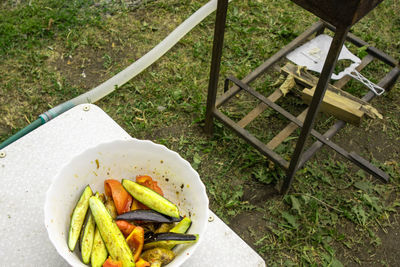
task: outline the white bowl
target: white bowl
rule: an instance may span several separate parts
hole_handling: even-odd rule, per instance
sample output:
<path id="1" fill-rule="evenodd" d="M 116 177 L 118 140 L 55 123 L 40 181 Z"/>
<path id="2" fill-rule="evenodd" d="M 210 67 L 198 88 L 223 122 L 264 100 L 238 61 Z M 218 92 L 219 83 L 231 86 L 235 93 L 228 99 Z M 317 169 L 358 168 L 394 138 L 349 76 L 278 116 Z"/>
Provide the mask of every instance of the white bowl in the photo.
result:
<path id="1" fill-rule="evenodd" d="M 177 205 L 181 215 L 189 216 L 193 222 L 188 232 L 192 234 L 199 234 L 199 240 L 193 245 L 178 245 L 175 250 L 176 258 L 166 266 L 171 267 L 179 266 L 191 256 L 203 238 L 206 229 L 208 217 L 208 199 L 205 187 L 198 174 L 187 161 L 174 152 L 161 145 L 156 144 L 150 141 L 132 139 L 124 141 L 120 140 L 102 144 L 87 150 L 75 157 L 65 165 L 54 179 L 46 194 L 45 209 L 45 224 L 51 241 L 60 255 L 72 266 L 84 266 L 77 252 L 70 252 L 67 245 L 67 241 L 71 214 L 84 187 L 89 184 L 94 192 L 104 192 L 104 180 L 112 178 L 120 181 L 122 178 L 134 180 L 137 175 L 148 175 L 158 182 L 164 193 L 165 197 Z"/>

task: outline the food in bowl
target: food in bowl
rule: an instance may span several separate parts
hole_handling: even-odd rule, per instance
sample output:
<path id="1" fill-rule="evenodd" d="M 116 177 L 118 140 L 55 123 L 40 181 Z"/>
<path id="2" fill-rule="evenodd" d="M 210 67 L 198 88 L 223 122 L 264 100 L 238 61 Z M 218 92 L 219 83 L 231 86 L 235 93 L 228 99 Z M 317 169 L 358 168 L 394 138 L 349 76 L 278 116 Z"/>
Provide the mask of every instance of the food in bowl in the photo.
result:
<path id="1" fill-rule="evenodd" d="M 127 178 L 135 179 L 137 176 L 145 174 L 150 175 L 162 189 L 165 197 L 173 203 L 178 206 L 180 215 L 188 217 L 193 222 L 186 234 L 199 234 L 198 241 L 189 245 L 179 245 L 174 248 L 175 258 L 166 267 L 179 267 L 194 255 L 204 239 L 209 217 L 208 200 L 206 189 L 197 172 L 191 167 L 189 162 L 184 159 L 177 153 L 159 144 L 146 140 L 140 140 L 132 138 L 127 140 L 117 140 L 100 144 L 86 150 L 67 161 L 54 177 L 46 194 L 44 209 L 44 222 L 50 240 L 59 255 L 73 267 L 83 267 L 88 266 L 82 262 L 81 255 L 77 247 L 72 253 L 68 246 L 68 238 L 70 226 L 71 215 L 81 195 L 82 191 L 89 184 L 93 193 L 105 192 L 104 181 L 108 179 L 114 179 L 120 182 Z M 117 209 L 107 201 L 103 204 L 117 216 Z M 101 234 L 95 234 L 95 238 Z"/>
<path id="2" fill-rule="evenodd" d="M 104 183 L 105 196 L 98 192 L 94 195 L 89 184 L 85 187 L 72 213 L 68 237 L 68 248 L 74 252 L 79 239 L 79 246 L 83 263 L 95 266 L 111 267 L 115 266 L 122 267 L 129 266 L 144 267 L 148 266 L 155 267 L 162 266 L 169 263 L 176 257 L 172 250 L 176 245 L 194 243 L 199 239 L 197 234 L 185 234 L 191 225 L 190 218 L 181 216 L 177 205 L 165 198 L 162 190 L 150 176 L 146 175 L 136 176 L 136 182 L 125 178 L 120 182 L 114 179 L 107 179 Z"/>

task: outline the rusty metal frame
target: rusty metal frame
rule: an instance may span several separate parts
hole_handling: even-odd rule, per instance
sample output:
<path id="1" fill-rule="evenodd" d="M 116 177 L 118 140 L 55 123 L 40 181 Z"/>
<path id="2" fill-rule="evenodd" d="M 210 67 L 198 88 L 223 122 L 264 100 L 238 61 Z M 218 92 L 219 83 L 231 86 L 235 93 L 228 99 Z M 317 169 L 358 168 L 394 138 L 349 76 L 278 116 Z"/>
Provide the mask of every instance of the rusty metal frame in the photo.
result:
<path id="1" fill-rule="evenodd" d="M 347 151 L 329 139 L 347 124 L 341 120 L 337 121 L 326 133 L 321 134 L 313 129 L 315 118 L 324 95 L 342 46 L 346 39 L 357 46 L 368 46 L 366 51 L 375 58 L 394 68 L 379 82 L 379 86 L 389 90 L 396 81 L 400 74 L 400 70 L 397 61 L 348 32 L 351 25 L 344 26 L 340 24 L 336 27 L 322 21 L 317 22 L 240 81 L 234 77 L 230 77 L 225 80 L 224 93 L 220 98 L 216 99 L 224 37 L 228 0 L 218 0 L 213 49 L 208 91 L 205 127 L 207 133 L 212 134 L 214 117 L 218 119 L 266 156 L 286 170 L 286 176 L 280 191 L 285 194 L 289 189 L 294 178 L 296 171 L 300 168 L 325 144 L 366 171 L 385 182 L 389 179 L 388 175 L 355 153 Z M 263 96 L 248 85 L 307 39 L 314 34 L 321 34 L 325 28 L 334 31 L 334 37 L 323 69 L 317 84 L 316 89 L 303 122 L 276 104 L 270 99 Z M 259 100 L 263 104 L 272 108 L 287 118 L 302 129 L 290 162 L 288 162 L 241 126 L 222 113 L 217 109 L 242 90 L 243 90 Z M 303 153 L 304 147 L 307 139 L 310 134 L 318 140 Z M 375 95 L 369 91 L 362 99 L 369 102 Z M 229 89 L 229 81 L 233 81 L 234 85 Z"/>

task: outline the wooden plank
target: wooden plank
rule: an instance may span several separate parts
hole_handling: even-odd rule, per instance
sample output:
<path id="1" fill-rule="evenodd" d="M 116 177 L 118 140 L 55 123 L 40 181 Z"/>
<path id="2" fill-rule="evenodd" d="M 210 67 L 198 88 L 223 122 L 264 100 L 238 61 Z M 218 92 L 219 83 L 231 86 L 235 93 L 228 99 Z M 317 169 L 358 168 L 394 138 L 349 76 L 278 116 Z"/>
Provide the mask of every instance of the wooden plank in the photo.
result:
<path id="1" fill-rule="evenodd" d="M 290 136 L 292 132 L 296 130 L 298 127 L 295 123 L 291 122 L 289 124 L 272 139 L 270 141 L 267 145 L 267 148 L 273 150 L 283 142 L 286 138 Z M 298 119 L 303 122 L 306 116 L 308 109 L 307 107 L 303 112 L 298 115 L 297 118 Z"/>
<path id="2" fill-rule="evenodd" d="M 345 97 L 329 91 L 326 91 L 326 93 L 321 104 L 320 111 L 333 115 L 339 119 L 358 126 L 360 125 L 364 112 L 360 110 L 361 104 L 357 102 L 351 100 Z M 315 86 L 312 90 L 307 88 L 302 91 L 302 98 L 308 105 L 311 101 L 315 90 Z"/>
<path id="3" fill-rule="evenodd" d="M 296 65 L 289 63 L 287 63 L 282 69 L 285 73 L 293 75 L 298 83 L 302 84 L 303 86 L 311 88 L 315 86 L 316 86 L 317 82 L 318 82 L 318 78 L 313 75 L 309 73 L 304 69 L 303 68 L 299 69 Z M 352 100 L 361 104 L 365 105 L 369 105 L 371 104 L 358 98 L 347 92 L 342 90 L 336 86 L 329 84 L 327 90 L 335 92 Z M 346 83 L 339 80 L 337 83 L 339 83 L 342 87 L 350 80 L 348 76 L 344 76 L 342 79 L 346 80 Z"/>
<path id="4" fill-rule="evenodd" d="M 244 128 L 260 114 L 268 108 L 268 106 L 263 103 L 260 103 L 251 111 L 237 123 L 239 126 Z M 273 102 L 275 102 L 283 95 L 279 88 L 278 88 L 269 96 L 268 97 L 269 100 Z"/>
<path id="5" fill-rule="evenodd" d="M 345 97 L 361 104 L 360 110 L 361 110 L 367 115 L 372 118 L 382 118 L 382 116 L 377 109 L 376 109 L 369 103 L 357 97 L 356 97 L 349 93 L 340 89 L 342 87 L 351 79 L 349 76 L 344 76 L 343 78 L 335 83 L 335 85 L 328 84 L 327 92 L 330 91 Z M 294 76 L 296 81 L 306 87 L 313 87 L 318 83 L 318 78 L 307 72 L 303 69 L 298 68 L 297 66 L 290 63 L 287 63 L 281 70 L 285 72 Z M 373 60 L 373 56 L 367 55 L 360 64 L 357 69 L 359 72 L 363 68 L 370 62 Z M 340 88 L 337 87 L 340 86 Z"/>
<path id="6" fill-rule="evenodd" d="M 291 122 L 267 144 L 267 148 L 274 149 L 293 133 L 298 127 L 298 126 Z M 360 71 L 368 65 L 374 58 L 373 56 L 369 55 L 367 55 L 367 56 L 363 58 L 361 63 L 360 64 L 356 69 Z M 338 81 L 334 84 L 338 89 L 339 89 L 345 86 L 345 84 L 351 79 L 349 76 L 345 76 Z M 298 117 L 301 115 L 305 117 L 306 114 L 308 110 L 308 108 L 306 108 Z M 302 121 L 304 121 L 304 119 L 303 119 L 298 118 Z"/>

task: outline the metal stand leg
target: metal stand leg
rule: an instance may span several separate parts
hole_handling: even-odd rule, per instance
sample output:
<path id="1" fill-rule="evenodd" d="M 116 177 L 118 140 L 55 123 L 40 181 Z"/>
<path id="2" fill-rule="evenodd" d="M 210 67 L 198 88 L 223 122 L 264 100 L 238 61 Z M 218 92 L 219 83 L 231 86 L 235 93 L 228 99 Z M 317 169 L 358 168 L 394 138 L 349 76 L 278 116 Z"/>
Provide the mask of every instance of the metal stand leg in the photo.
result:
<path id="1" fill-rule="evenodd" d="M 326 88 L 337 62 L 338 57 L 341 51 L 343 45 L 346 38 L 347 33 L 350 27 L 345 27 L 343 28 L 338 28 L 331 44 L 330 49 L 318 82 L 316 88 L 314 95 L 311 102 L 302 128 L 301 133 L 291 160 L 284 183 L 281 189 L 281 193 L 286 194 L 290 187 L 299 164 L 306 140 L 313 126 L 315 118 L 318 112 L 320 104 L 325 94 Z"/>
<path id="2" fill-rule="evenodd" d="M 213 130 L 213 121 L 215 106 L 217 90 L 220 69 L 220 65 L 222 54 L 222 50 L 223 46 L 226 17 L 228 4 L 228 0 L 218 0 L 216 15 L 216 21 L 214 33 L 214 38 L 212 54 L 212 60 L 211 64 L 209 84 L 208 91 L 206 112 L 205 125 L 205 130 L 207 134 L 212 134 Z"/>

